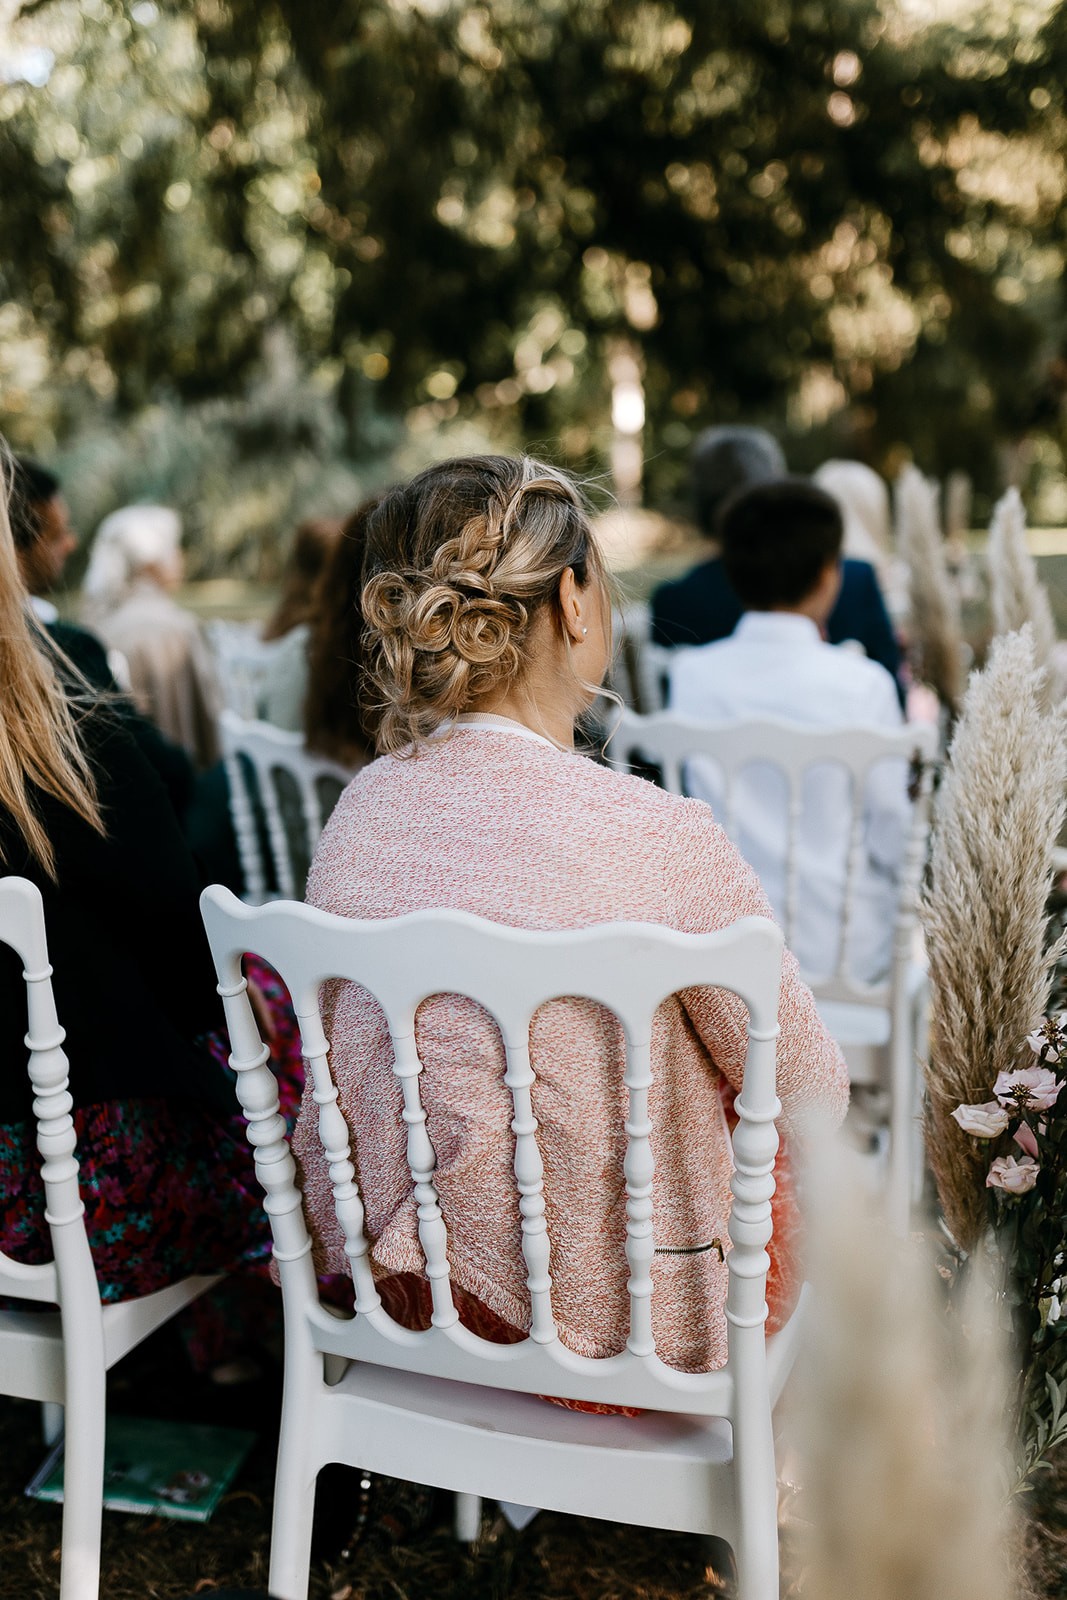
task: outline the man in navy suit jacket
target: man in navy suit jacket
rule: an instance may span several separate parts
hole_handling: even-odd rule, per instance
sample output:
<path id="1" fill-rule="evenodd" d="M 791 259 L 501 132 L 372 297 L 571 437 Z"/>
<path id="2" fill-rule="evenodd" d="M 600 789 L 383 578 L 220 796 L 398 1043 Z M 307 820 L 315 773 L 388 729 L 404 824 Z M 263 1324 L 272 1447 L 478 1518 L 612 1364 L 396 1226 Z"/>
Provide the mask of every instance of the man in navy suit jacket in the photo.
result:
<path id="1" fill-rule="evenodd" d="M 707 537 L 714 538 L 717 516 L 724 503 L 741 487 L 785 475 L 786 461 L 776 441 L 761 428 L 740 427 L 713 427 L 704 431 L 693 446 L 692 467 L 698 525 Z M 651 637 L 654 644 L 670 647 L 706 644 L 732 634 L 743 612 L 717 556 L 696 565 L 681 578 L 660 585 L 651 596 Z M 847 558 L 843 561 L 841 589 L 826 628 L 829 643 L 858 640 L 869 658 L 884 666 L 899 683 L 900 653 L 873 567 L 867 562 Z"/>

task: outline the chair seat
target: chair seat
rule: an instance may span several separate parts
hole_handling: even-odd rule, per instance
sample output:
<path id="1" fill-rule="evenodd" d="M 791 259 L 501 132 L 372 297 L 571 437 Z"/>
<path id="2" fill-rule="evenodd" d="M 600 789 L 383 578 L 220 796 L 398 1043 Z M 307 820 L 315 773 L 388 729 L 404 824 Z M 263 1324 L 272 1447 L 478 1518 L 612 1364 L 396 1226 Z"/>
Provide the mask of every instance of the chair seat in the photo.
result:
<path id="1" fill-rule="evenodd" d="M 3 1392 L 14 1397 L 64 1404 L 65 1392 L 62 1325 L 59 1313 L 34 1302 L 27 1302 L 27 1308 L 0 1312 L 0 1368 L 3 1372 Z M 109 1369 L 179 1310 L 222 1280 L 217 1276 L 190 1277 L 147 1296 L 104 1307 L 102 1315 L 106 1369 Z"/>
<path id="2" fill-rule="evenodd" d="M 892 1013 L 889 1005 L 822 999 L 816 994 L 816 1006 L 821 1019 L 841 1049 L 849 1069 L 852 1086 L 888 1086 L 886 1055 L 892 1035 Z M 911 1008 L 916 1008 L 922 999 L 928 980 L 928 970 L 924 959 L 912 959 L 908 964 L 904 979 L 905 990 Z"/>
<path id="3" fill-rule="evenodd" d="M 891 1013 L 887 1007 L 832 1001 L 816 1000 L 817 1010 L 826 1027 L 840 1047 L 848 1068 L 851 1086 L 882 1086 L 887 1082 L 886 1053 L 891 1033 Z"/>
<path id="4" fill-rule="evenodd" d="M 716 1535 L 731 1541 L 735 1531 L 732 1427 L 724 1417 L 649 1410 L 638 1417 L 593 1415 L 552 1405 L 540 1397 L 352 1360 L 322 1399 L 331 1437 L 322 1461 L 332 1461 L 339 1439 L 355 1440 L 346 1457 L 351 1465 L 488 1498 L 510 1500 L 544 1509 Z M 776 1404 L 795 1360 L 810 1308 L 810 1286 L 804 1285 L 791 1319 L 767 1341 L 767 1383 L 772 1409 Z M 338 1401 L 348 1418 L 338 1422 L 333 1407 Z"/>
<path id="5" fill-rule="evenodd" d="M 331 1437 L 330 1460 L 343 1459 L 372 1471 L 490 1498 L 502 1498 L 558 1511 L 732 1538 L 735 1517 L 731 1427 L 724 1419 L 653 1411 L 636 1418 L 575 1413 L 533 1396 L 353 1362 L 325 1399 L 323 1422 Z"/>
<path id="6" fill-rule="evenodd" d="M 148 1295 L 105 1307 L 103 1313 L 106 1362 L 108 1369 L 172 1316 L 223 1280 L 219 1274 L 188 1277 Z"/>
<path id="7" fill-rule="evenodd" d="M 844 1051 L 849 1046 L 872 1048 L 885 1047 L 889 1042 L 891 1027 L 891 1013 L 887 1007 L 832 1001 L 817 1001 L 816 1005 L 820 1016 L 828 1030 Z"/>
<path id="8" fill-rule="evenodd" d="M 64 1372 L 62 1330 L 58 1311 L 40 1309 L 35 1303 L 29 1303 L 30 1309 L 0 1312 L 0 1369 L 3 1373 L 3 1393 L 19 1399 L 62 1402 L 64 1393 Z"/>

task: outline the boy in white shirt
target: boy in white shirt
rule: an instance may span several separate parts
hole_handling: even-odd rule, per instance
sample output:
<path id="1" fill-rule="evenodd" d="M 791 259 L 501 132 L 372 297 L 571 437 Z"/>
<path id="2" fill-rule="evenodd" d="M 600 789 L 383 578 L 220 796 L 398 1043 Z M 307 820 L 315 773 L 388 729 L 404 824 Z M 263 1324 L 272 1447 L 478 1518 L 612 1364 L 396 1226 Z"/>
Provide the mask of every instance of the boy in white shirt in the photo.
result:
<path id="1" fill-rule="evenodd" d="M 846 647 L 824 643 L 823 631 L 840 586 L 842 521 L 837 501 L 806 479 L 786 477 L 742 490 L 725 509 L 721 521 L 724 569 L 745 610 L 730 638 L 676 654 L 670 674 L 670 708 L 707 724 L 773 720 L 811 729 L 898 728 L 903 720 L 893 678 L 883 667 Z M 798 852 L 799 918 L 791 940 L 806 978 L 827 978 L 837 968 L 851 813 L 848 777 L 842 769 L 820 764 L 805 775 Z M 857 883 L 848 964 L 854 975 L 875 982 L 889 965 L 896 883 L 909 814 L 904 766 L 899 760 L 875 768 L 866 797 L 866 855 Z M 741 849 L 759 875 L 779 916 L 783 908 L 787 797 L 784 774 L 773 766 L 773 746 L 767 762 L 754 763 L 740 775 L 737 798 Z M 690 762 L 686 777 L 689 792 L 718 809 L 722 788 L 720 774 L 711 762 Z"/>

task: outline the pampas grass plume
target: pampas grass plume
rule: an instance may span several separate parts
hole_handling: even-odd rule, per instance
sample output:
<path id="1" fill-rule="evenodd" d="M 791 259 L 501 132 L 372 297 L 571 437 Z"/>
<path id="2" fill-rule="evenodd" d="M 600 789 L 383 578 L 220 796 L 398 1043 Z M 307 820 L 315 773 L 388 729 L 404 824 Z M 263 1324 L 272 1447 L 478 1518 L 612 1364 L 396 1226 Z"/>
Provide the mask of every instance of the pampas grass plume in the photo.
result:
<path id="1" fill-rule="evenodd" d="M 908 568 L 911 624 L 918 676 L 933 687 L 942 703 L 953 713 L 957 708 L 961 686 L 962 636 L 959 601 L 947 567 L 936 507 L 937 491 L 912 464 L 901 471 L 896 484 L 896 502 L 899 548 Z"/>
<path id="2" fill-rule="evenodd" d="M 1047 1007 L 1052 969 L 1061 947 L 1046 948 L 1046 906 L 1052 850 L 1063 822 L 1067 774 L 1064 715 L 1043 709 L 1044 675 L 1036 663 L 1030 626 L 994 640 L 986 670 L 972 674 L 935 805 L 931 869 L 921 909 L 930 969 L 931 1008 L 926 1115 L 927 1149 L 947 1224 L 960 1248 L 971 1251 L 983 1230 L 986 1216 L 985 1178 L 990 1157 L 986 1147 L 962 1135 L 950 1114 L 961 1103 L 988 1103 L 996 1075 L 1032 1059 L 1024 1037 Z"/>
<path id="3" fill-rule="evenodd" d="M 1007 1383 L 988 1287 L 979 1280 L 961 1321 L 950 1317 L 937 1305 L 935 1268 L 922 1241 L 892 1236 L 846 1159 L 851 1153 L 825 1147 L 813 1163 L 809 1273 L 814 1291 L 809 1335 L 795 1375 L 796 1409 L 793 1416 L 800 1482 L 797 1509 L 808 1529 L 801 1593 L 812 1600 L 1009 1600 L 1020 1600 L 1009 1576 L 1014 1542 L 1007 1500 L 1009 1458 L 1004 1437 Z"/>
<path id="4" fill-rule="evenodd" d="M 990 580 L 990 598 L 995 634 L 1001 634 L 1017 630 L 1029 622 L 1032 626 L 1035 654 L 1038 665 L 1046 670 L 1045 701 L 1049 706 L 1062 697 L 1062 684 L 1055 664 L 1056 630 L 1047 592 L 1037 575 L 1036 564 L 1027 546 L 1025 513 L 1019 491 L 1013 487 L 1004 494 L 995 506 L 991 522 L 987 557 Z"/>

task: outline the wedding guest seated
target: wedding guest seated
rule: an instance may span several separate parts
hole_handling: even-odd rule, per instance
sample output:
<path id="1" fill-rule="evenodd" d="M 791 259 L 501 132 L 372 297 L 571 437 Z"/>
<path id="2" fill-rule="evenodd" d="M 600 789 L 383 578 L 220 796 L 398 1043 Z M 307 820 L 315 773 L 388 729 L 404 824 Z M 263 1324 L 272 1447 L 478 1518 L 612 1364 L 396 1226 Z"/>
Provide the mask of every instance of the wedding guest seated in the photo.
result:
<path id="1" fill-rule="evenodd" d="M 121 652 L 128 664 L 131 690 L 137 706 L 167 735 L 183 746 L 199 768 L 209 767 L 219 754 L 217 723 L 219 704 L 213 664 L 196 618 L 177 603 L 172 594 L 182 580 L 181 521 L 176 511 L 163 506 L 131 505 L 106 516 L 96 533 L 83 585 L 86 618 L 109 646 Z"/>
<path id="2" fill-rule="evenodd" d="M 61 582 L 68 560 L 77 547 L 77 535 L 71 525 L 59 478 L 41 464 L 27 457 L 16 457 L 11 464 L 11 523 L 20 567 L 33 611 L 43 624 L 59 623 L 59 611 L 47 597 Z"/>
<path id="3" fill-rule="evenodd" d="M 830 459 L 821 464 L 812 475 L 812 481 L 837 499 L 844 521 L 843 556 L 869 562 L 874 568 L 891 618 L 898 623 L 908 610 L 908 581 L 906 564 L 896 555 L 889 492 L 886 482 L 873 468 L 858 460 Z"/>
<path id="4" fill-rule="evenodd" d="M 30 878 L 43 896 L 58 1015 L 65 1029 L 87 1229 L 105 1303 L 145 1294 L 191 1273 L 212 1273 L 265 1265 L 270 1248 L 254 1174 L 225 1070 L 215 978 L 198 912 L 198 875 L 160 781 L 111 697 L 98 695 L 31 618 L 6 512 L 6 495 L 0 495 L 0 679 L 4 686 L 0 736 L 0 872 Z M 26 1005 L 20 960 L 0 944 L 0 1032 L 6 1069 L 0 1081 L 0 1249 L 22 1261 L 49 1260 L 50 1252 L 25 1057 Z"/>
<path id="5" fill-rule="evenodd" d="M 308 645 L 308 679 L 303 711 L 303 727 L 308 748 L 354 770 L 364 766 L 373 754 L 374 738 L 363 710 L 364 647 L 363 642 L 364 623 L 361 606 L 361 574 L 364 557 L 367 519 L 379 501 L 374 498 L 362 503 L 343 526 L 320 579 Z"/>
<path id="6" fill-rule="evenodd" d="M 273 645 L 260 682 L 258 716 L 272 725 L 293 731 L 302 731 L 308 682 L 308 649 L 313 626 L 319 611 L 320 582 L 341 534 L 342 523 L 326 519 L 309 519 L 298 525 L 282 578 L 282 590 L 276 609 L 263 627 L 262 641 Z"/>
<path id="7" fill-rule="evenodd" d="M 29 458 L 16 457 L 11 460 L 9 517 L 20 576 L 26 588 L 29 608 L 65 656 L 92 688 L 114 697 L 122 692 L 113 674 L 105 647 L 91 631 L 59 618 L 59 612 L 47 597 L 60 581 L 69 556 L 77 546 L 77 535 L 71 524 L 57 475 Z M 122 704 L 122 713 L 139 746 L 160 775 L 178 817 L 184 820 L 193 796 L 195 773 L 191 760 L 182 747 L 166 737 L 126 699 Z"/>
<path id="8" fill-rule="evenodd" d="M 303 640 L 298 667 L 287 652 L 292 678 L 288 686 L 275 678 L 279 698 L 272 703 L 276 715 L 284 696 L 290 712 L 298 707 L 300 715 L 293 731 L 303 731 L 308 749 L 354 771 L 367 761 L 374 742 L 365 727 L 359 701 L 359 686 L 362 675 L 362 618 L 359 602 L 365 512 L 374 502 L 366 502 L 331 538 L 325 566 L 305 610 L 307 620 L 283 638 L 282 647 L 298 632 Z M 198 778 L 195 799 L 188 815 L 188 835 L 198 859 L 205 865 L 212 881 L 225 883 L 239 894 L 245 890 L 244 877 L 232 821 L 228 773 L 221 762 Z M 278 796 L 285 824 L 301 842 L 305 836 L 300 794 L 282 791 Z M 263 856 L 267 859 L 266 825 L 253 773 L 249 774 L 252 802 L 263 837 Z"/>
<path id="9" fill-rule="evenodd" d="M 347 787 L 321 839 L 308 884 L 309 903 L 348 917 L 385 918 L 433 907 L 456 908 L 512 927 L 572 928 L 618 920 L 651 921 L 691 933 L 716 929 L 770 908 L 758 882 L 705 807 L 575 753 L 574 724 L 603 681 L 611 653 L 611 609 L 604 569 L 581 494 L 568 475 L 536 460 L 490 456 L 446 461 L 385 494 L 367 516 L 363 595 L 367 710 L 380 753 Z M 663 1359 L 687 1371 L 715 1368 L 726 1357 L 726 1242 L 731 1164 L 723 1095 L 743 1082 L 745 1007 L 723 990 L 689 989 L 662 1006 L 653 1046 L 655 1333 Z M 541 1008 L 530 1030 L 548 1216 L 566 1220 L 566 1249 L 553 1264 L 553 1308 L 566 1346 L 591 1356 L 620 1351 L 628 1334 L 624 1233 L 625 1194 L 620 1143 L 622 1040 L 616 1021 L 587 1000 L 561 999 Z M 515 1340 L 531 1325 L 526 1274 L 515 1225 L 512 1112 L 499 1036 L 486 1013 L 463 998 L 440 996 L 421 1006 L 417 1023 L 422 1093 L 437 1154 L 435 1181 L 450 1228 L 450 1262 L 464 1322 L 502 1341 Z M 413 1324 L 426 1315 L 426 1285 L 411 1198 L 398 1087 L 381 1015 L 364 989 L 339 981 L 325 991 L 326 1024 L 340 1097 L 357 1149 L 373 1262 L 386 1303 Z M 794 1138 L 812 1113 L 840 1120 L 847 1100 L 847 1072 L 788 953 L 781 995 L 778 1086 L 787 1138 Z M 321 1268 L 342 1273 L 347 1265 L 311 1096 L 305 1094 L 295 1140 Z M 792 1193 L 784 1159 L 780 1161 L 770 1298 L 773 1327 L 791 1305 L 797 1281 Z"/>
<path id="10" fill-rule="evenodd" d="M 897 728 L 903 723 L 895 682 L 885 668 L 853 651 L 824 642 L 822 632 L 841 583 L 842 516 L 835 499 L 803 478 L 784 478 L 744 490 L 726 505 L 720 520 L 724 569 L 745 610 L 730 638 L 678 653 L 670 666 L 669 708 L 710 724 L 776 719 L 804 728 Z M 799 846 L 799 919 L 793 942 L 803 970 L 813 977 L 827 977 L 836 967 L 849 845 L 850 801 L 847 776 L 840 768 L 816 767 L 806 776 Z M 851 926 L 850 965 L 857 974 L 872 981 L 884 975 L 890 959 L 897 870 L 901 860 L 909 812 L 902 762 L 877 766 L 868 792 L 864 859 L 854 885 L 855 913 Z M 783 775 L 766 763 L 755 763 L 741 775 L 736 807 L 741 827 L 741 847 L 775 906 L 783 907 L 787 810 Z M 686 778 L 689 791 L 718 807 L 722 782 L 711 762 L 692 761 Z"/>
<path id="11" fill-rule="evenodd" d="M 783 477 L 787 470 L 782 450 L 772 436 L 759 427 L 723 426 L 706 429 L 695 441 L 691 461 L 696 520 L 703 535 L 715 545 L 719 537 L 718 516 L 729 497 L 743 487 Z M 717 552 L 681 577 L 658 586 L 651 597 L 652 642 L 667 647 L 701 645 L 730 635 L 743 609 Z M 867 560 L 844 559 L 839 594 L 824 624 L 829 642 L 857 641 L 870 659 L 879 663 L 896 678 L 901 666 L 900 652 L 874 570 Z"/>

